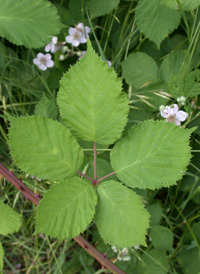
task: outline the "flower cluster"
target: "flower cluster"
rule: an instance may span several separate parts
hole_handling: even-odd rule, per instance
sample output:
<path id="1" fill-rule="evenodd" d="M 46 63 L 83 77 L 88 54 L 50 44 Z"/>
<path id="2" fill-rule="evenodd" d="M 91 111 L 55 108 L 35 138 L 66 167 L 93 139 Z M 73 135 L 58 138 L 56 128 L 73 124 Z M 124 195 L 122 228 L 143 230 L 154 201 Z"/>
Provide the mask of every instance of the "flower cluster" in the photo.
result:
<path id="1" fill-rule="evenodd" d="M 67 55 L 68 56 L 73 56 L 74 52 L 66 46 L 66 42 L 71 44 L 76 47 L 80 45 L 80 43 L 86 43 L 89 36 L 89 34 L 91 30 L 90 28 L 86 26 L 84 27 L 83 23 L 79 23 L 75 28 L 70 27 L 69 30 L 69 35 L 65 37 L 65 39 L 67 41 L 61 42 L 58 41 L 58 37 L 54 36 L 52 37 L 52 41 L 47 45 L 45 47 L 45 52 L 49 52 L 53 53 L 53 54 L 59 50 L 61 50 L 64 54 L 67 52 L 66 56 L 62 54 L 59 58 L 61 61 L 65 59 Z M 33 59 L 33 63 L 38 66 L 41 70 L 45 71 L 46 69 L 54 66 L 54 61 L 50 59 L 52 58 L 51 54 L 47 53 L 49 54 L 38 53 L 36 58 Z"/>
<path id="2" fill-rule="evenodd" d="M 121 249 L 119 249 L 115 246 L 113 246 L 112 249 L 115 253 L 118 253 L 117 258 L 119 261 L 129 261 L 131 260 L 131 256 L 127 255 L 129 254 L 129 252 L 128 248 L 124 248 L 120 250 Z"/>
<path id="3" fill-rule="evenodd" d="M 182 97 L 177 98 L 177 102 L 181 105 L 185 105 L 186 99 L 184 96 L 180 96 Z"/>
<path id="4" fill-rule="evenodd" d="M 187 119 L 188 115 L 189 114 L 181 110 L 179 112 L 178 107 L 178 105 L 177 104 L 173 104 L 169 106 L 160 106 L 160 113 L 163 118 L 165 118 L 166 122 L 174 122 L 177 126 L 181 124 L 181 122 L 185 121 Z"/>

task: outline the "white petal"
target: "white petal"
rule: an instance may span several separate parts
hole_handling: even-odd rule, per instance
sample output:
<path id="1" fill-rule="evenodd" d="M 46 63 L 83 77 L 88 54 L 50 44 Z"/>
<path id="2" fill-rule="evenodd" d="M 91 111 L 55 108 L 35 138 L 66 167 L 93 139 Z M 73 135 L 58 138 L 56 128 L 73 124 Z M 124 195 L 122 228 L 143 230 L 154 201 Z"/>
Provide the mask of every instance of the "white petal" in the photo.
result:
<path id="1" fill-rule="evenodd" d="M 67 43 L 72 43 L 73 39 L 73 37 L 71 36 L 67 36 L 65 39 Z"/>
<path id="2" fill-rule="evenodd" d="M 49 44 L 45 46 L 45 52 L 49 52 L 51 48 L 51 44 Z"/>
<path id="3" fill-rule="evenodd" d="M 47 54 L 44 56 L 47 62 L 48 61 L 51 59 L 51 54 Z"/>
<path id="4" fill-rule="evenodd" d="M 186 112 L 182 111 L 178 111 L 176 114 L 176 119 L 177 119 L 182 122 L 185 121 L 188 115 Z"/>
<path id="5" fill-rule="evenodd" d="M 41 70 L 45 71 L 47 68 L 44 64 L 40 64 L 39 67 Z"/>
<path id="6" fill-rule="evenodd" d="M 123 259 L 123 261 L 130 261 L 131 259 L 131 257 L 129 256 L 125 256 Z"/>
<path id="7" fill-rule="evenodd" d="M 52 41 L 55 45 L 56 44 L 58 40 L 59 39 L 55 36 L 52 37 Z"/>
<path id="8" fill-rule="evenodd" d="M 33 61 L 33 62 L 35 65 L 39 65 L 40 63 L 39 59 L 38 58 L 34 58 Z"/>
<path id="9" fill-rule="evenodd" d="M 70 27 L 68 31 L 70 36 L 74 36 L 74 35 L 77 31 L 77 29 Z"/>
<path id="10" fill-rule="evenodd" d="M 178 110 L 178 105 L 176 104 L 172 104 L 174 105 L 170 105 L 171 113 L 172 114 L 176 114 Z"/>
<path id="11" fill-rule="evenodd" d="M 178 126 L 181 124 L 179 120 L 177 119 L 175 119 L 175 124 Z"/>
<path id="12" fill-rule="evenodd" d="M 53 67 L 54 65 L 54 61 L 50 60 L 49 59 L 46 63 L 46 66 L 49 67 Z"/>
<path id="13" fill-rule="evenodd" d="M 165 110 L 161 110 L 161 112 L 160 112 L 162 117 L 165 118 L 169 117 L 170 113 L 169 109 L 163 109 Z"/>
<path id="14" fill-rule="evenodd" d="M 90 33 L 91 29 L 87 26 L 86 25 L 85 30 L 87 34 Z"/>
<path id="15" fill-rule="evenodd" d="M 86 43 L 87 41 L 87 40 L 83 35 L 81 38 L 80 36 L 80 40 L 79 38 L 80 43 Z"/>
<path id="16" fill-rule="evenodd" d="M 40 59 L 44 57 L 44 54 L 42 53 L 38 53 L 37 56 L 38 59 Z"/>
<path id="17" fill-rule="evenodd" d="M 77 29 L 83 32 L 84 31 L 84 27 L 83 23 L 78 23 L 76 27 L 76 29 Z"/>
<path id="18" fill-rule="evenodd" d="M 107 60 L 108 67 L 111 67 L 112 64 L 111 61 Z"/>
<path id="19" fill-rule="evenodd" d="M 76 47 L 79 46 L 80 43 L 79 40 L 75 40 L 75 38 L 72 42 L 72 45 Z"/>

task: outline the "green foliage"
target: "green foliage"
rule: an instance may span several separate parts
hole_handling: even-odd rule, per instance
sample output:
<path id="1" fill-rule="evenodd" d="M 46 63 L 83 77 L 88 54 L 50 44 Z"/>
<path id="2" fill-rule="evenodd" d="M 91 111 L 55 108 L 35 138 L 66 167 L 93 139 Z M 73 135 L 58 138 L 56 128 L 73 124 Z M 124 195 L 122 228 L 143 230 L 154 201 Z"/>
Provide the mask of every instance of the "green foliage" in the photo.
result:
<path id="1" fill-rule="evenodd" d="M 199 250 L 197 247 L 195 249 L 194 247 L 192 248 L 186 249 L 182 251 L 180 255 L 178 260 L 180 264 L 183 269 L 185 274 L 199 274 L 200 270 Z"/>
<path id="2" fill-rule="evenodd" d="M 154 0 L 150 1 L 146 0 L 140 0 L 137 6 L 136 11 L 136 18 L 138 29 L 148 38 L 154 42 L 155 42 L 158 48 L 160 47 L 160 44 L 165 37 L 166 37 L 174 30 L 178 27 L 180 21 L 181 15 L 179 11 L 169 8 L 160 1 L 162 0 Z"/>
<path id="3" fill-rule="evenodd" d="M 95 212 L 95 207 L 97 203 L 97 195 L 95 190 L 93 186 L 89 182 L 84 179 L 81 179 L 77 177 L 73 177 L 55 185 L 50 190 L 46 192 L 38 208 L 37 224 L 35 233 L 44 233 L 52 237 L 56 237 L 60 239 L 64 239 L 65 238 L 70 239 L 78 235 L 86 229 L 90 222 L 91 222 Z"/>
<path id="4" fill-rule="evenodd" d="M 4 251 L 3 247 L 0 241 L 0 271 L 3 269 L 3 263 Z M 0 273 L 1 273 L 2 272 L 0 272 Z"/>
<path id="5" fill-rule="evenodd" d="M 187 56 L 185 51 L 176 51 L 166 56 L 164 60 L 161 65 L 161 76 L 164 81 L 168 84 L 170 85 L 172 83 L 180 76 L 183 70 L 184 65 L 186 61 L 186 58 Z"/>
<path id="6" fill-rule="evenodd" d="M 47 1 L 42 0 L 38 1 L 30 0 L 9 0 L 1 2 L 0 15 L 0 35 L 8 40 L 13 43 L 19 45 L 23 45 L 29 48 L 36 48 L 41 47 L 50 42 L 52 36 L 58 34 L 62 26 L 58 16 L 55 8 Z"/>
<path id="7" fill-rule="evenodd" d="M 145 53 L 139 52 L 135 53 L 133 53 L 128 56 L 122 63 L 122 67 L 123 75 L 127 83 L 131 85 L 136 88 L 139 88 L 157 80 L 158 80 L 158 68 L 156 63 L 153 58 L 152 58 Z"/>
<path id="8" fill-rule="evenodd" d="M 127 188 L 120 183 L 115 181 L 107 181 L 100 185 L 97 190 L 99 198 L 96 211 L 95 220 L 99 231 L 101 235 L 105 241 L 112 245 L 116 245 L 119 247 L 129 247 L 133 245 L 139 244 L 146 245 L 145 240 L 145 234 L 149 224 L 149 214 L 145 209 L 139 197 L 131 190 Z"/>
<path id="9" fill-rule="evenodd" d="M 172 0 L 167 0 L 169 1 L 163 0 L 162 0 L 162 4 L 168 6 L 170 8 L 175 9 L 179 9 L 179 4 L 177 3 L 180 3 L 181 10 L 182 9 L 186 11 L 189 11 L 197 8 L 200 4 L 199 0 L 179 0 L 179 2 Z"/>
<path id="10" fill-rule="evenodd" d="M 43 93 L 42 97 L 39 101 L 35 107 L 35 115 L 38 115 L 43 116 L 47 118 L 52 118 L 50 119 L 56 120 L 58 116 L 58 109 L 55 103 L 52 99 L 47 98 L 45 94 Z"/>
<path id="11" fill-rule="evenodd" d="M 184 83 L 183 92 L 183 96 L 191 98 L 199 95 L 200 93 L 200 70 L 195 70 L 191 72 L 186 76 Z"/>
<path id="12" fill-rule="evenodd" d="M 121 0 L 100 0 L 102 1 L 96 0 L 87 0 L 87 5 L 90 12 L 91 19 L 99 16 L 105 15 L 113 11 L 118 5 L 120 1 Z"/>
<path id="13" fill-rule="evenodd" d="M 19 229 L 21 220 L 21 216 L 7 205 L 0 201 L 0 234 L 3 235 L 8 235 L 9 233 L 13 233 L 17 231 Z"/>
<path id="14" fill-rule="evenodd" d="M 117 140 L 121 135 L 123 129 L 127 121 L 128 109 L 128 100 L 125 94 L 121 92 L 121 81 L 118 79 L 114 70 L 108 67 L 107 63 L 102 61 L 100 57 L 98 57 L 92 48 L 90 42 L 88 42 L 88 48 L 86 56 L 83 58 L 62 77 L 60 84 L 60 89 L 58 95 L 58 105 L 63 119 L 70 131 L 78 138 L 87 141 L 95 141 L 100 144 L 111 144 Z"/>
<path id="15" fill-rule="evenodd" d="M 57 180 L 63 179 L 71 176 L 76 172 L 83 162 L 83 151 L 68 129 L 56 121 L 40 116 L 28 116 L 30 117 L 11 118 L 11 125 L 9 133 L 9 144 L 13 158 L 19 167 L 26 172 L 39 178 Z"/>
<path id="16" fill-rule="evenodd" d="M 150 214 L 150 227 L 154 226 L 160 223 L 162 216 L 162 210 L 159 203 L 157 203 L 147 206 L 147 208 Z"/>
<path id="17" fill-rule="evenodd" d="M 160 250 L 168 251 L 172 251 L 173 241 L 173 234 L 167 227 L 156 225 L 157 226 L 152 226 L 150 230 L 150 236 L 152 240 L 152 243 L 155 248 L 155 249 Z"/>
<path id="18" fill-rule="evenodd" d="M 191 156 L 189 144 L 189 136 L 193 130 L 186 130 L 182 128 L 178 128 L 174 124 L 163 121 L 153 121 L 146 121 L 129 129 L 126 133 L 115 145 L 111 153 L 111 165 L 116 172 L 118 178 L 127 185 L 133 187 L 154 189 L 157 188 L 165 187 L 176 184 L 176 181 L 180 179 L 185 172 Z"/>
<path id="19" fill-rule="evenodd" d="M 100 178 L 109 174 L 113 172 L 113 170 L 109 162 L 104 159 L 100 158 L 97 158 L 97 174 L 98 178 Z M 94 157 L 90 158 L 89 164 L 86 175 L 90 177 L 90 178 L 94 178 L 94 171 L 93 158 Z M 106 180 L 111 180 L 109 179 L 115 180 L 117 179 L 116 175 L 114 175 L 105 179 Z"/>
<path id="20" fill-rule="evenodd" d="M 168 272 L 169 266 L 166 255 L 164 251 L 159 251 L 154 249 L 144 253 L 141 257 L 140 267 L 139 265 L 140 272 L 138 273 L 147 274 L 167 274 Z"/>

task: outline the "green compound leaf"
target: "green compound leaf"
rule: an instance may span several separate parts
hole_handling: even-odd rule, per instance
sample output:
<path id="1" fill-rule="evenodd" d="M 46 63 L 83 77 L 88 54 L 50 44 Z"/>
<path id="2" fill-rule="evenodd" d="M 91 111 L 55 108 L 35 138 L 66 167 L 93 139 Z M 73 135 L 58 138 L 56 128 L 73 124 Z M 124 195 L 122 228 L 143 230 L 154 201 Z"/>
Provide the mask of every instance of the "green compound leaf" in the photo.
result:
<path id="1" fill-rule="evenodd" d="M 120 182 L 114 181 L 106 181 L 98 187 L 97 191 L 99 197 L 99 201 L 97 205 L 95 218 L 96 224 L 101 235 L 103 239 L 107 242 L 112 245 L 116 245 L 121 248 L 126 247 L 131 247 L 132 245 L 141 244 L 146 246 L 145 237 L 146 231 L 149 225 L 149 213 L 145 209 L 138 195 L 137 195 L 131 190 L 122 185 Z"/>
<path id="2" fill-rule="evenodd" d="M 114 70 L 108 67 L 107 63 L 102 61 L 100 57 L 98 57 L 92 48 L 90 42 L 88 42 L 88 50 L 86 55 L 73 67 L 64 75 L 60 82 L 61 86 L 58 95 L 58 105 L 63 119 L 70 131 L 78 138 L 87 141 L 95 141 L 100 144 L 111 144 L 117 140 L 121 135 L 123 129 L 127 121 L 128 109 L 129 111 L 127 96 L 121 92 L 121 81 L 118 79 Z"/>
<path id="3" fill-rule="evenodd" d="M 16 212 L 11 208 L 7 205 L 0 201 L 0 234 L 3 235 L 8 235 L 9 233 L 13 233 L 19 230 L 21 218 L 21 215 Z"/>
<path id="4" fill-rule="evenodd" d="M 53 35 L 59 34 L 62 25 L 57 14 L 57 10 L 47 1 L 41 0 L 40 1 L 36 0 L 7 0 L 5 1 L 1 1 L 0 16 L 0 35 L 8 40 L 13 43 L 19 45 L 23 45 L 29 48 L 38 48 L 43 46 L 49 43 Z"/>
<path id="5" fill-rule="evenodd" d="M 77 177 L 73 177 L 55 185 L 50 190 L 46 192 L 43 199 L 42 199 L 38 208 L 37 225 L 35 233 L 44 233 L 52 237 L 56 237 L 60 239 L 65 239 L 63 238 L 71 239 L 84 231 L 92 220 L 94 215 L 98 197 L 95 189 L 90 182 L 86 181 L 85 179 L 81 179 Z"/>
<path id="6" fill-rule="evenodd" d="M 176 181 L 180 179 L 184 175 L 187 166 L 191 157 L 189 142 L 189 137 L 193 130 L 194 129 L 185 129 L 178 127 L 173 123 L 167 123 L 164 121 L 155 121 L 149 120 L 132 127 L 115 145 L 111 153 L 111 165 L 116 172 L 117 177 L 123 182 L 129 186 L 145 189 L 146 188 L 152 189 L 170 186 L 176 184 Z"/>
<path id="7" fill-rule="evenodd" d="M 170 251 L 172 251 L 173 241 L 173 233 L 166 227 L 161 226 L 157 225 L 158 226 L 152 226 L 150 230 L 150 236 L 152 240 L 152 243 L 155 248 L 159 250 Z"/>
<path id="8" fill-rule="evenodd" d="M 3 247 L 0 241 L 0 271 L 3 269 L 3 263 L 4 251 Z M 2 272 L 0 272 L 0 273 L 1 273 Z"/>
<path id="9" fill-rule="evenodd" d="M 96 0 L 87 0 L 87 5 L 90 12 L 91 19 L 96 17 L 101 16 L 108 14 L 114 10 L 118 5 L 120 1 L 118 0 L 100 0 L 102 1 Z"/>
<path id="10" fill-rule="evenodd" d="M 132 85 L 133 87 L 138 88 L 139 88 L 154 81 L 158 80 L 158 68 L 156 63 L 153 58 L 152 58 L 145 53 L 139 52 L 138 53 L 134 53 L 129 55 L 126 59 L 126 60 L 122 62 L 122 67 L 123 75 L 127 83 Z"/>
<path id="11" fill-rule="evenodd" d="M 198 0 L 179 0 L 180 2 L 181 9 L 185 10 L 186 11 L 192 10 L 197 8 L 200 4 L 200 1 Z M 162 0 L 162 3 L 170 8 L 175 9 L 179 9 L 179 5 L 178 5 L 177 1 L 171 0 Z"/>
<path id="12" fill-rule="evenodd" d="M 136 9 L 136 20 L 138 28 L 145 36 L 154 42 L 155 42 L 158 47 L 159 48 L 161 41 L 170 34 L 173 30 L 177 28 L 179 24 L 181 16 L 181 13 L 178 11 L 170 8 L 165 5 L 160 1 L 162 0 L 140 0 L 138 5 Z"/>
<path id="13" fill-rule="evenodd" d="M 9 133 L 9 145 L 11 149 L 11 153 L 17 165 L 26 172 L 39 178 L 57 180 L 63 179 L 71 176 L 76 172 L 83 162 L 83 151 L 76 140 L 71 134 L 70 131 L 61 124 L 56 121 L 40 116 L 28 116 L 30 117 L 11 118 L 11 127 Z"/>

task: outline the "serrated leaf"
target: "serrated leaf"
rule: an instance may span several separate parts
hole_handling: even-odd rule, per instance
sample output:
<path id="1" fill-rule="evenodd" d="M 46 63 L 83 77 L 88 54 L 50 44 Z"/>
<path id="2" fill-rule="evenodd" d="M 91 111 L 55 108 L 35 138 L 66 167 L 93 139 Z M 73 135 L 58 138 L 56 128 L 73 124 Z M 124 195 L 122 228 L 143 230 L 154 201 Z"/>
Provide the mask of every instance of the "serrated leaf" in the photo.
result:
<path id="1" fill-rule="evenodd" d="M 178 75 L 179 77 L 181 72 L 186 61 L 187 56 L 185 51 L 176 51 L 166 56 L 166 57 L 163 61 L 160 68 L 161 70 L 161 77 L 166 83 L 170 85 L 173 81 L 177 79 Z"/>
<path id="2" fill-rule="evenodd" d="M 21 215 L 16 212 L 11 208 L 7 205 L 0 201 L 0 234 L 3 235 L 8 235 L 9 233 L 13 233 L 19 230 L 20 224 Z"/>
<path id="3" fill-rule="evenodd" d="M 159 203 L 154 203 L 156 204 L 148 205 L 147 208 L 148 212 L 149 212 L 151 217 L 150 218 L 150 227 L 154 226 L 160 223 L 160 222 L 162 218 L 162 211 L 161 207 Z"/>
<path id="4" fill-rule="evenodd" d="M 146 274 L 166 274 L 168 273 L 169 265 L 166 254 L 164 251 L 159 251 L 154 249 L 152 250 L 146 251 L 141 257 L 141 259 L 139 263 L 139 273 Z"/>
<path id="5" fill-rule="evenodd" d="M 76 140 L 71 134 L 70 131 L 61 124 L 56 121 L 40 116 L 27 116 L 29 117 L 11 118 L 11 127 L 9 131 L 9 145 L 11 149 L 11 153 L 17 165 L 24 171 L 39 178 L 57 180 L 63 179 L 71 176 L 76 172 L 83 162 L 83 151 Z"/>
<path id="6" fill-rule="evenodd" d="M 129 109 L 127 96 L 121 92 L 121 81 L 118 79 L 114 70 L 108 67 L 107 63 L 102 61 L 100 57 L 98 57 L 92 48 L 90 42 L 88 42 L 88 47 L 87 54 L 73 67 L 62 77 L 60 84 L 61 86 L 58 95 L 58 105 L 63 119 L 70 131 L 78 138 L 87 141 L 95 141 L 100 144 L 111 144 L 117 140 L 121 135 L 123 129 L 127 121 L 128 109 Z"/>
<path id="7" fill-rule="evenodd" d="M 184 9 L 182 10 L 187 11 L 195 9 L 200 5 L 200 1 L 198 0 L 179 0 L 180 2 L 181 9 Z M 178 5 L 177 1 L 171 0 L 165 1 L 167 0 L 162 0 L 162 3 L 170 8 L 175 9 L 179 9 L 179 5 Z"/>
<path id="8" fill-rule="evenodd" d="M 60 239 L 65 239 L 63 238 L 71 239 L 84 231 L 92 220 L 95 212 L 95 207 L 97 203 L 97 196 L 96 191 L 89 181 L 77 177 L 73 177 L 55 185 L 48 191 L 46 193 L 40 203 L 38 209 L 37 220 L 37 224 L 35 233 L 44 233 L 52 237 L 56 237 Z"/>
<path id="9" fill-rule="evenodd" d="M 196 96 L 200 94 L 200 70 L 195 70 L 191 72 L 186 76 L 184 83 L 184 87 L 183 91 L 181 95 L 185 96 L 186 97 L 191 98 Z"/>
<path id="10" fill-rule="evenodd" d="M 155 42 L 159 49 L 160 44 L 164 38 L 168 36 L 171 32 L 177 28 L 179 24 L 181 16 L 181 14 L 179 11 L 171 9 L 162 3 L 161 0 L 151 0 L 153 1 L 145 0 L 140 0 L 137 6 L 136 11 L 136 20 L 138 28 L 145 36 L 154 42 Z"/>
<path id="11" fill-rule="evenodd" d="M 4 251 L 3 247 L 0 241 L 0 271 L 3 269 L 3 263 Z M 1 273 L 2 272 L 0 272 L 0 273 Z"/>
<path id="12" fill-rule="evenodd" d="M 156 188 L 167 187 L 176 184 L 176 181 L 180 179 L 184 175 L 187 166 L 191 157 L 189 142 L 189 137 L 193 130 L 184 129 L 176 126 L 172 123 L 167 123 L 164 121 L 155 121 L 149 120 L 132 127 L 128 131 L 115 145 L 111 153 L 111 165 L 116 172 L 117 177 L 123 182 L 129 186 L 133 187 L 154 189 Z"/>
<path id="13" fill-rule="evenodd" d="M 50 118 L 54 120 L 58 117 L 58 108 L 53 100 L 46 97 L 47 96 L 43 93 L 42 97 L 39 101 L 35 107 L 35 112 L 34 110 L 35 115 L 39 115 L 43 116 L 47 118 Z"/>
<path id="14" fill-rule="evenodd" d="M 8 40 L 13 43 L 19 45 L 23 45 L 29 48 L 38 48 L 43 46 L 49 43 L 52 36 L 58 34 L 62 26 L 58 16 L 55 8 L 47 1 L 42 0 L 38 1 L 32 0 L 7 0 L 5 1 L 1 1 L 0 16 L 0 35 Z"/>
<path id="15" fill-rule="evenodd" d="M 102 1 L 96 0 L 87 0 L 87 5 L 90 12 L 91 19 L 96 17 L 105 15 L 111 13 L 118 5 L 120 1 L 121 0 L 100 0 Z"/>
<path id="16" fill-rule="evenodd" d="M 127 83 L 131 85 L 136 88 L 139 88 L 145 85 L 155 81 L 158 80 L 158 68 L 156 63 L 153 58 L 152 58 L 145 53 L 139 52 L 135 53 L 133 53 L 128 56 L 122 63 L 122 67 L 123 75 Z"/>
<path id="17" fill-rule="evenodd" d="M 178 256 L 178 261 L 181 267 L 184 272 L 182 273 L 189 274 L 199 274 L 200 268 L 199 251 L 198 247 L 194 248 L 185 249 L 181 252 L 179 258 Z"/>
<path id="18" fill-rule="evenodd" d="M 146 246 L 145 237 L 146 231 L 149 225 L 149 214 L 145 209 L 138 195 L 137 195 L 131 190 L 122 185 L 120 182 L 114 181 L 106 181 L 98 187 L 97 191 L 99 197 L 99 201 L 97 205 L 95 219 L 97 227 L 103 239 L 110 244 L 114 246 L 115 245 L 122 248 L 125 247 L 131 247 L 132 245 L 141 244 Z"/>
<path id="19" fill-rule="evenodd" d="M 171 251 L 172 251 L 173 241 L 173 234 L 167 227 L 156 225 L 157 226 L 152 226 L 150 230 L 150 238 L 151 236 L 153 246 L 158 250 Z"/>

